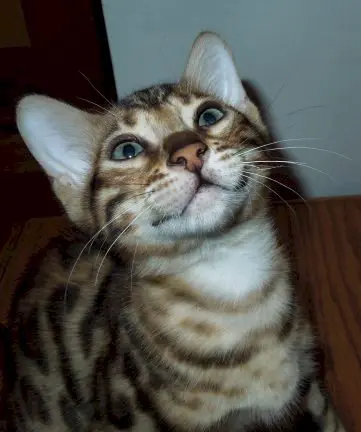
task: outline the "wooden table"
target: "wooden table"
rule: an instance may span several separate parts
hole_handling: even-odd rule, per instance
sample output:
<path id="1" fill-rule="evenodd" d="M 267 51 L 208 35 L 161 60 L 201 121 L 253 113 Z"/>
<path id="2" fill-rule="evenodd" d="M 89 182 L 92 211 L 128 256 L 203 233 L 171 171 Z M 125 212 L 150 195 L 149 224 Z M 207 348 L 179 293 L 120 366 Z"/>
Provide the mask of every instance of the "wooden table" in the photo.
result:
<path id="1" fill-rule="evenodd" d="M 325 354 L 325 366 L 327 382 L 337 406 L 342 413 L 350 432 L 361 432 L 361 197 L 345 198 L 310 201 L 306 204 L 302 203 L 283 204 L 275 205 L 274 212 L 280 237 L 288 247 L 295 268 L 295 282 L 301 297 L 308 309 L 317 328 Z M 24 225 L 15 226 L 6 245 L 0 253 L 0 323 L 7 325 L 7 313 L 12 292 L 21 273 L 33 252 L 45 246 L 49 238 L 57 234 L 65 222 L 62 218 L 32 219 Z"/>

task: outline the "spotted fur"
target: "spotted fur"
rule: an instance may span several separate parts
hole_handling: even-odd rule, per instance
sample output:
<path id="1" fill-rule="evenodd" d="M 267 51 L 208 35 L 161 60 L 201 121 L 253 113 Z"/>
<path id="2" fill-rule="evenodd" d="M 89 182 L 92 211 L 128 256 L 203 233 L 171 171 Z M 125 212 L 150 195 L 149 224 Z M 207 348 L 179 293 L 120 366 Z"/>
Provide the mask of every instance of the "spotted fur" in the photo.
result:
<path id="1" fill-rule="evenodd" d="M 204 34 L 197 39 L 181 83 L 155 86 L 132 94 L 102 114 L 87 114 L 44 97 L 32 96 L 25 98 L 18 107 L 18 124 L 25 140 L 52 180 L 53 187 L 74 226 L 52 244 L 31 266 L 31 271 L 18 293 L 13 310 L 13 347 L 16 375 L 9 400 L 10 430 L 19 431 L 225 431 L 288 430 L 338 432 L 345 431 L 327 398 L 321 391 L 313 357 L 314 344 L 311 328 L 296 300 L 285 255 L 277 241 L 267 208 L 267 185 L 257 179 L 257 172 L 265 176 L 268 159 L 263 149 L 270 140 L 257 110 L 238 86 L 226 46 L 213 34 Z M 113 151 L 121 140 L 136 141 L 144 151 L 139 156 L 122 161 L 112 159 Z M 220 108 L 225 116 L 208 128 L 197 127 L 198 116 L 208 107 Z M 171 155 L 197 143 L 196 164 L 188 165 L 187 155 L 174 164 Z M 217 80 L 217 65 L 227 67 L 230 87 Z"/>

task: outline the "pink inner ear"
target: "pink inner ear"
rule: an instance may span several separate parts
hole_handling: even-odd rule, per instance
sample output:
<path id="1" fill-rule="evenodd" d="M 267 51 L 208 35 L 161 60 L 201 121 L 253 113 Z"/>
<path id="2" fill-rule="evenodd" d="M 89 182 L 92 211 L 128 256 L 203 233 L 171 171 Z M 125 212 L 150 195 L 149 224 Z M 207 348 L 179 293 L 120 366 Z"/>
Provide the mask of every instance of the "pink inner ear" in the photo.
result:
<path id="1" fill-rule="evenodd" d="M 237 109 L 244 110 L 246 103 L 246 93 L 239 77 L 230 51 L 223 41 L 217 35 L 210 33 L 204 33 L 196 41 L 192 49 L 185 72 L 184 77 L 191 86 L 207 94 L 214 95 L 225 103 L 234 107 Z"/>
<path id="2" fill-rule="evenodd" d="M 91 170 L 92 146 L 96 132 L 89 115 L 76 108 L 45 96 L 31 95 L 21 100 L 17 108 L 17 122 L 19 130 L 30 151 L 51 178 L 58 179 L 63 175 L 73 187 L 78 183 L 85 182 L 87 173 Z"/>

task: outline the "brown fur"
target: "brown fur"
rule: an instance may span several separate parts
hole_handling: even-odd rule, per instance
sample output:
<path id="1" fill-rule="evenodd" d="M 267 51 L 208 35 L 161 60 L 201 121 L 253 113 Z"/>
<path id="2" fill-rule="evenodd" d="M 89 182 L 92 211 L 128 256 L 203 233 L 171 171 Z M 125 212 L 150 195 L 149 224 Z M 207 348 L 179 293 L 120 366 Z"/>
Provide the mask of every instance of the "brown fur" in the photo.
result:
<path id="1" fill-rule="evenodd" d="M 272 267 L 256 288 L 238 297 L 217 296 L 224 288 L 221 282 L 212 296 L 204 290 L 198 277 L 187 278 L 187 267 L 212 258 L 212 249 L 220 246 L 220 252 L 244 247 L 258 220 L 262 221 L 256 234 L 268 226 L 266 186 L 257 181 L 252 184 L 242 206 L 237 207 L 226 221 L 216 229 L 204 233 L 161 241 L 143 233 L 147 229 L 155 231 L 170 219 L 182 217 L 169 206 L 170 218 L 159 204 L 181 193 L 175 174 L 186 168 L 168 166 L 169 155 L 181 147 L 199 141 L 222 164 L 215 172 L 221 182 L 227 180 L 229 171 L 240 169 L 240 156 L 250 171 L 257 172 L 257 161 L 267 160 L 258 148 L 269 141 L 257 110 L 250 104 L 244 113 L 198 91 L 193 91 L 183 82 L 176 85 L 161 85 L 137 92 L 121 101 L 119 105 L 92 120 L 96 126 L 92 168 L 81 191 L 54 182 L 54 189 L 73 221 L 83 233 L 75 228 L 49 249 L 27 277 L 14 303 L 13 316 L 13 348 L 16 371 L 13 390 L 9 398 L 9 431 L 112 431 L 119 430 L 144 431 L 248 431 L 278 427 L 316 431 L 314 420 L 320 421 L 325 432 L 344 430 L 334 411 L 320 391 L 312 356 L 313 339 L 310 327 L 297 303 L 289 277 L 289 268 L 282 249 L 275 244 L 270 252 Z M 197 110 L 203 103 L 224 109 L 226 113 L 221 129 L 203 130 L 195 124 Z M 132 162 L 127 161 L 122 165 L 111 159 L 112 150 L 125 136 L 143 143 L 144 152 Z M 158 213 L 146 227 L 136 220 L 143 214 L 138 207 L 150 202 Z M 234 182 L 220 185 L 220 191 L 235 195 L 246 186 Z M 185 126 L 181 111 L 192 112 L 192 125 Z M 249 268 L 239 267 L 239 277 L 248 272 Z"/>

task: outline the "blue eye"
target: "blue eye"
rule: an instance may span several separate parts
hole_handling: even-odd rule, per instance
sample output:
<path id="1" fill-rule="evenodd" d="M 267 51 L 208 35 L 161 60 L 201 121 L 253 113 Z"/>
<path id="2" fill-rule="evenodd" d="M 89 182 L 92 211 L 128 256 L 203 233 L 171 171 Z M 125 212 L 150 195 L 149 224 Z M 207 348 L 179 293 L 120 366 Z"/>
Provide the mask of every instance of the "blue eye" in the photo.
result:
<path id="1" fill-rule="evenodd" d="M 223 118 L 224 114 L 220 109 L 216 108 L 207 108 L 199 115 L 198 120 L 198 125 L 201 127 L 207 127 L 213 125 Z"/>
<path id="2" fill-rule="evenodd" d="M 132 159 L 136 157 L 144 151 L 144 149 L 139 143 L 135 142 L 123 142 L 115 146 L 111 155 L 111 159 L 114 160 L 125 160 Z"/>

